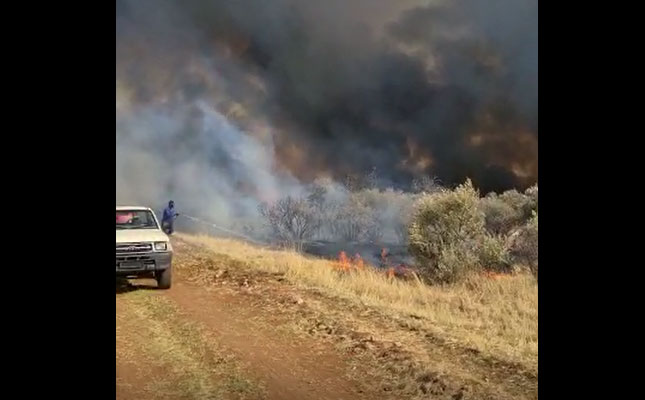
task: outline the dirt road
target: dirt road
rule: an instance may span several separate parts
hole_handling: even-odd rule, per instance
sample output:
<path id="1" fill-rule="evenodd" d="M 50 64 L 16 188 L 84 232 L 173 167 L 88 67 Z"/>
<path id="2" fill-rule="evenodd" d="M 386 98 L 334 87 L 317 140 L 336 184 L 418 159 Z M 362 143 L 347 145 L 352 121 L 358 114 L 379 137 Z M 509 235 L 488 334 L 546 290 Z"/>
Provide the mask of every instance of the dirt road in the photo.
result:
<path id="1" fill-rule="evenodd" d="M 260 315 L 250 307 L 242 289 L 236 294 L 228 290 L 216 290 L 187 282 L 178 274 L 173 290 L 165 292 L 153 290 L 154 282 L 120 283 L 116 290 L 116 339 L 117 399 L 187 398 L 314 399 L 350 399 L 375 398 L 362 390 L 358 384 L 346 376 L 351 369 L 343 356 L 326 344 L 312 338 L 295 337 L 280 329 L 281 324 L 287 323 L 274 315 Z M 178 272 L 187 261 L 179 252 L 177 259 Z"/>
<path id="2" fill-rule="evenodd" d="M 509 372 L 505 366 L 493 366 L 477 361 L 464 361 L 464 356 L 445 349 L 439 350 L 437 364 L 454 363 L 454 376 L 448 377 L 430 372 L 419 374 L 419 367 L 398 343 L 383 343 L 356 327 L 373 329 L 382 322 L 367 312 L 351 321 L 334 317 L 342 305 L 313 290 L 298 290 L 287 283 L 284 278 L 250 271 L 232 261 L 176 239 L 175 286 L 169 291 L 154 291 L 154 282 L 116 282 L 116 376 L 117 399 L 272 399 L 276 400 L 331 399 L 384 399 L 417 398 L 440 399 L 493 398 L 537 398 L 537 378 Z M 465 367 L 469 373 L 459 373 Z"/>

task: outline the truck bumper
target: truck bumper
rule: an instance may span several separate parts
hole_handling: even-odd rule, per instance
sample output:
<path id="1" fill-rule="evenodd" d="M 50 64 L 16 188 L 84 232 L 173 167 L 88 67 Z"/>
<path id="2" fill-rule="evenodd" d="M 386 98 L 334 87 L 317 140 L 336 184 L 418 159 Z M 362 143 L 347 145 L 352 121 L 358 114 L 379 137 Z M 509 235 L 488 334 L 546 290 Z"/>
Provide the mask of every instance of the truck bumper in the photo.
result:
<path id="1" fill-rule="evenodd" d="M 162 271 L 170 268 L 172 264 L 172 253 L 151 253 L 147 254 L 127 255 L 116 255 L 116 276 L 124 277 L 135 276 L 153 276 L 158 271 Z"/>

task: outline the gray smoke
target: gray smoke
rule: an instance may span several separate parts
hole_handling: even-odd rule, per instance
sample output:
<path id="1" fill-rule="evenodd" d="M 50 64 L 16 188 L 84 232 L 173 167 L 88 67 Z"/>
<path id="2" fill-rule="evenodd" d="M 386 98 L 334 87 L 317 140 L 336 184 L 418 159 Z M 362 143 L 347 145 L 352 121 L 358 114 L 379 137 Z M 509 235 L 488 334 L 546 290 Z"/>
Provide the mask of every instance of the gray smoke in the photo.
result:
<path id="1" fill-rule="evenodd" d="M 537 0 L 456 0 L 452 1 L 394 0 L 331 0 L 323 2 L 300 0 L 185 0 L 116 0 L 117 157 L 117 202 L 159 203 L 172 196 L 184 206 L 207 211 L 210 217 L 227 218 L 252 213 L 258 202 L 301 190 L 299 184 L 321 176 L 342 177 L 376 168 L 385 183 L 405 188 L 416 175 L 435 174 L 446 184 L 461 183 L 468 176 L 486 191 L 528 186 L 537 179 Z"/>
<path id="2" fill-rule="evenodd" d="M 259 200 L 273 200 L 286 193 L 297 195 L 300 189 L 299 183 L 286 174 L 278 175 L 273 173 L 274 169 L 270 147 L 245 134 L 229 123 L 225 117 L 207 105 L 198 102 L 192 105 L 148 106 L 132 114 L 117 116 L 116 165 L 116 191 L 118 204 L 145 204 L 161 208 L 168 199 L 174 199 L 185 213 L 202 216 L 227 225 L 236 220 L 255 215 Z"/>

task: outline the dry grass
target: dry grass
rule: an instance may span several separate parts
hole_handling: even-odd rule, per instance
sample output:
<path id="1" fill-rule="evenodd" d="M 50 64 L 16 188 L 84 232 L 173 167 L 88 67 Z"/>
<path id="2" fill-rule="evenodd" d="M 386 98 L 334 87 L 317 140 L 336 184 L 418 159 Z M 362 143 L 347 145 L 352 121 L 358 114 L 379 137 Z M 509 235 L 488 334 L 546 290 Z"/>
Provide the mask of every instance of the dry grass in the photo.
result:
<path id="1" fill-rule="evenodd" d="M 388 315 L 408 317 L 414 315 L 421 326 L 444 340 L 477 350 L 486 355 L 523 365 L 529 369 L 537 371 L 538 336 L 538 284 L 532 276 L 522 274 L 511 276 L 492 277 L 476 276 L 458 284 L 430 287 L 417 282 L 407 282 L 389 279 L 385 274 L 370 269 L 341 274 L 330 261 L 306 257 L 295 252 L 266 249 L 238 241 L 201 236 L 178 235 L 180 238 L 192 244 L 203 246 L 214 252 L 225 255 L 264 272 L 284 274 L 287 279 L 296 285 L 318 289 L 329 295 L 338 297 L 374 308 Z"/>

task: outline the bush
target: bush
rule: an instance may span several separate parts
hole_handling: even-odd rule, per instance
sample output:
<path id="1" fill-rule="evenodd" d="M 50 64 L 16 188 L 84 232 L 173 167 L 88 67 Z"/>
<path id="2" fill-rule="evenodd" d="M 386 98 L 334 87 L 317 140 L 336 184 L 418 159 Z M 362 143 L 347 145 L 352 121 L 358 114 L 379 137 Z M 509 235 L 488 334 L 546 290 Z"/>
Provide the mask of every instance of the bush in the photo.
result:
<path id="1" fill-rule="evenodd" d="M 500 195 L 493 193 L 481 200 L 481 209 L 486 217 L 486 229 L 494 235 L 508 235 L 513 231 L 527 223 L 533 213 L 537 211 L 538 204 L 537 197 L 537 186 L 533 186 L 524 193 L 520 193 L 515 190 L 507 191 Z"/>
<path id="2" fill-rule="evenodd" d="M 539 242 L 538 225 L 538 214 L 536 211 L 530 221 L 509 237 L 508 246 L 511 259 L 514 263 L 524 265 L 530 268 L 533 274 L 537 277 L 538 271 L 538 246 Z"/>
<path id="3" fill-rule="evenodd" d="M 406 193 L 400 193 L 392 199 L 392 212 L 390 222 L 390 224 L 399 243 L 406 244 L 409 242 L 409 227 L 413 219 L 416 197 Z"/>
<path id="4" fill-rule="evenodd" d="M 538 211 L 538 185 L 536 184 L 525 191 L 525 195 L 529 198 L 531 209 L 536 212 Z"/>
<path id="5" fill-rule="evenodd" d="M 518 214 L 522 220 L 522 224 L 526 222 L 531 218 L 533 212 L 537 211 L 537 186 L 530 189 L 525 193 L 521 193 L 515 190 L 508 191 L 499 196 L 500 200 L 512 207 Z"/>
<path id="6" fill-rule="evenodd" d="M 494 236 L 486 233 L 480 240 L 478 247 L 478 261 L 482 268 L 489 271 L 502 272 L 510 272 L 512 265 L 511 259 L 508 252 L 506 241 L 504 236 Z"/>
<path id="7" fill-rule="evenodd" d="M 495 235 L 503 235 L 507 234 L 522 224 L 523 216 L 521 212 L 495 194 L 491 194 L 481 200 L 480 207 L 485 216 L 486 230 Z"/>
<path id="8" fill-rule="evenodd" d="M 379 240 L 383 234 L 377 211 L 368 205 L 359 195 L 353 192 L 341 206 L 337 208 L 333 222 L 333 233 L 347 242 L 374 241 Z"/>
<path id="9" fill-rule="evenodd" d="M 273 237 L 288 245 L 301 245 L 305 240 L 310 240 L 319 228 L 321 222 L 317 212 L 310 202 L 305 199 L 295 199 L 290 196 L 278 201 L 274 204 L 267 204 L 265 203 L 260 206 L 260 213 L 264 218 L 266 223 L 273 233 Z"/>
<path id="10" fill-rule="evenodd" d="M 453 191 L 446 191 L 424 196 L 416 203 L 415 210 L 409 232 L 409 252 L 415 257 L 421 276 L 431 282 L 455 282 L 476 271 L 510 272 L 514 261 L 510 254 L 505 231 L 510 230 L 522 217 L 521 213 L 497 196 L 490 196 L 482 200 L 470 180 Z M 526 204 L 524 197 L 508 194 L 505 200 L 521 201 L 516 204 Z M 516 236 L 523 240 L 531 240 L 529 228 Z M 492 221 L 496 221 L 495 233 L 488 232 L 486 228 Z M 483 209 L 489 210 L 489 215 L 484 215 Z M 490 212 L 494 209 L 501 210 L 496 214 Z M 491 219 L 493 215 L 500 216 L 495 220 Z"/>
<path id="11" fill-rule="evenodd" d="M 485 218 L 480 208 L 478 191 L 474 189 L 472 183 L 469 179 L 465 184 L 452 191 L 447 191 L 431 195 L 423 196 L 416 206 L 416 210 L 409 231 L 409 248 L 411 253 L 417 261 L 422 276 L 432 281 L 455 281 L 466 272 L 480 267 L 479 254 L 479 242 L 486 236 L 485 225 Z"/>
<path id="12" fill-rule="evenodd" d="M 339 237 L 336 231 L 335 221 L 342 205 L 345 203 L 349 193 L 345 187 L 328 178 L 319 178 L 310 185 L 307 190 L 307 200 L 310 205 L 315 211 L 320 222 L 314 235 L 317 240 L 337 240 Z"/>
<path id="13" fill-rule="evenodd" d="M 465 242 L 450 244 L 443 248 L 439 257 L 436 267 L 421 273 L 421 276 L 431 282 L 442 283 L 450 283 L 462 280 L 473 272 L 481 269 L 478 256 L 476 253 L 476 245 L 473 240 L 471 243 Z"/>
<path id="14" fill-rule="evenodd" d="M 411 190 L 412 189 L 413 193 L 421 193 L 430 194 L 438 192 L 442 190 L 439 180 L 435 177 L 427 176 L 422 177 L 413 179 Z"/>
<path id="15" fill-rule="evenodd" d="M 354 242 L 405 242 L 414 204 L 417 196 L 392 189 L 380 190 L 375 188 L 350 191 L 345 186 L 337 184 L 328 179 L 318 179 L 307 188 L 307 200 L 320 216 L 321 224 L 315 235 L 316 239 L 337 241 L 342 240 Z"/>
<path id="16" fill-rule="evenodd" d="M 401 243 L 407 243 L 407 233 L 414 208 L 415 196 L 411 194 L 393 190 L 393 189 L 382 190 L 371 189 L 354 193 L 356 200 L 371 210 L 372 210 L 373 221 L 378 227 L 378 236 L 370 238 L 374 241 L 381 240 L 388 233 L 388 240 L 397 240 Z"/>

